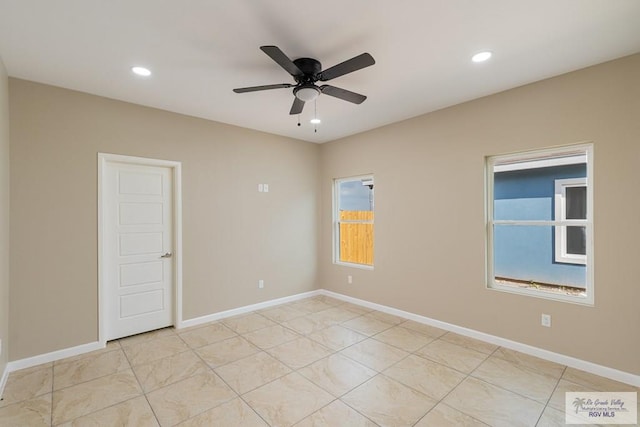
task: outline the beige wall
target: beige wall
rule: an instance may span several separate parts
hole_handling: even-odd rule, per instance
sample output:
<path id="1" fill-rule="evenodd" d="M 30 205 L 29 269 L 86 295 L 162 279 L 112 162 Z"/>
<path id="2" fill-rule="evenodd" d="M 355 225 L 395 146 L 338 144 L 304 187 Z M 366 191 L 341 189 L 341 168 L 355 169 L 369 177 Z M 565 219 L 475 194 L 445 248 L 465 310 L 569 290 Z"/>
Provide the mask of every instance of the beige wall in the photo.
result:
<path id="1" fill-rule="evenodd" d="M 0 356 L 0 377 L 4 371 L 8 361 L 9 329 L 9 214 L 9 163 L 9 105 L 8 76 L 1 57 L 0 59 L 0 339 L 2 343 L 2 352 Z"/>
<path id="2" fill-rule="evenodd" d="M 233 308 L 315 289 L 318 240 L 318 201 L 319 146 L 313 144 L 16 79 L 10 79 L 11 135 L 11 256 L 10 359 L 15 360 L 95 341 L 97 336 L 97 153 L 102 152 L 182 161 L 183 178 L 183 318 L 189 319 Z M 257 193 L 257 183 L 270 183 L 270 193 Z M 258 279 L 265 279 L 265 289 L 258 290 Z"/>
<path id="3" fill-rule="evenodd" d="M 640 159 L 640 55 L 635 55 L 380 128 L 321 146 L 15 79 L 9 79 L 11 116 L 11 258 L 10 357 L 11 361 L 89 342 L 97 339 L 97 311 L 96 154 L 105 152 L 183 161 L 184 255 L 184 319 L 191 318 L 321 287 L 640 375 L 640 323 L 637 246 L 640 229 L 640 199 L 632 197 L 640 186 L 637 170 Z M 486 290 L 484 284 L 485 254 L 483 166 L 486 155 L 582 142 L 595 142 L 595 308 Z M 331 179 L 374 172 L 376 181 L 376 258 L 374 271 L 335 266 L 331 259 Z M 553 328 L 539 326 L 541 312 L 553 315 Z M 256 192 L 257 182 L 270 183 L 269 195 Z M 257 291 L 257 279 L 266 279 L 266 289 Z M 346 285 L 346 274 L 354 275 L 354 284 Z M 7 325 L 0 317 L 0 334 Z"/>
<path id="4" fill-rule="evenodd" d="M 638 265 L 640 226 L 640 108 L 640 55 L 636 55 L 511 90 L 323 145 L 321 150 L 322 198 L 323 211 L 319 286 L 324 288 L 636 374 L 640 374 L 640 283 Z M 594 141 L 595 307 L 590 307 L 504 293 L 485 289 L 484 156 L 583 142 Z M 376 181 L 375 270 L 369 271 L 332 264 L 331 179 L 373 172 Z M 552 314 L 553 328 L 540 327 L 540 313 Z M 354 284 L 346 285 L 346 274 L 353 275 Z"/>

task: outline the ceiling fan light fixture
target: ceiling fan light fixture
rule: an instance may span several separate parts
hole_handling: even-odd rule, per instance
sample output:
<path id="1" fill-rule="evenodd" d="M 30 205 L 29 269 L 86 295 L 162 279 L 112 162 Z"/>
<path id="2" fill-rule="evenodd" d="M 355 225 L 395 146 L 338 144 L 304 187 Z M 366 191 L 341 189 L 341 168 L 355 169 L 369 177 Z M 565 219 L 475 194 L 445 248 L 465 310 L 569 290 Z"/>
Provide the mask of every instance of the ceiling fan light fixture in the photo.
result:
<path id="1" fill-rule="evenodd" d="M 314 100 L 319 96 L 320 90 L 316 87 L 312 85 L 308 86 L 301 86 L 295 89 L 294 90 L 294 95 L 300 100 L 304 102 L 309 102 Z"/>
<path id="2" fill-rule="evenodd" d="M 314 118 L 310 120 L 310 123 L 315 124 L 320 124 L 321 122 L 321 120 L 317 118 Z"/>

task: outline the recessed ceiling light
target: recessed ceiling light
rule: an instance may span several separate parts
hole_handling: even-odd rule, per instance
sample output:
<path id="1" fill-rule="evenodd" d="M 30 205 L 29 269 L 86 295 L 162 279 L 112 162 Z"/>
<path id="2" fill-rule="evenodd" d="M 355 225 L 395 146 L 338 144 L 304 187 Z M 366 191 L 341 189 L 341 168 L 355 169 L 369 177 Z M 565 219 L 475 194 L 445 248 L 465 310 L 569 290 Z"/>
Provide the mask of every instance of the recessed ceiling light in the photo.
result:
<path id="1" fill-rule="evenodd" d="M 317 118 L 315 118 L 310 120 L 310 123 L 315 124 L 320 124 L 321 122 L 321 120 Z"/>
<path id="2" fill-rule="evenodd" d="M 132 72 L 137 75 L 147 77 L 151 75 L 151 71 L 145 67 L 135 66 L 131 68 Z"/>
<path id="3" fill-rule="evenodd" d="M 473 55 L 472 60 L 474 62 L 483 62 L 491 58 L 492 54 L 492 52 L 488 51 L 483 51 Z"/>

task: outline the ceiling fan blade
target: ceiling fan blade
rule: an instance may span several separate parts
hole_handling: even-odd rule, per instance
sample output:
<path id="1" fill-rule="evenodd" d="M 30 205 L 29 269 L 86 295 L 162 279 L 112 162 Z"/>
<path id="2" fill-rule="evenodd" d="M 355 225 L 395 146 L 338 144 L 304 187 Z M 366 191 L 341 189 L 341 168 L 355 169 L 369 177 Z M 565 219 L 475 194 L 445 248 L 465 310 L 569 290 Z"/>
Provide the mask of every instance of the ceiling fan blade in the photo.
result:
<path id="1" fill-rule="evenodd" d="M 302 112 L 305 102 L 296 97 L 295 97 L 290 111 L 290 115 L 300 114 Z"/>
<path id="2" fill-rule="evenodd" d="M 327 81 L 375 64 L 374 58 L 368 53 L 364 53 L 327 69 L 318 74 L 318 79 L 322 81 Z"/>
<path id="3" fill-rule="evenodd" d="M 262 46 L 259 48 L 290 74 L 295 77 L 300 77 L 305 74 L 295 65 L 291 59 L 286 56 L 277 46 Z"/>
<path id="4" fill-rule="evenodd" d="M 285 88 L 293 87 L 294 85 L 292 84 L 285 83 L 281 84 L 278 84 L 268 85 L 249 87 L 239 88 L 234 89 L 232 90 L 236 93 L 242 93 L 258 91 L 274 89 Z"/>
<path id="5" fill-rule="evenodd" d="M 331 96 L 356 104 L 360 104 L 368 98 L 366 96 L 337 87 L 328 85 L 324 85 L 320 87 L 323 94 Z"/>

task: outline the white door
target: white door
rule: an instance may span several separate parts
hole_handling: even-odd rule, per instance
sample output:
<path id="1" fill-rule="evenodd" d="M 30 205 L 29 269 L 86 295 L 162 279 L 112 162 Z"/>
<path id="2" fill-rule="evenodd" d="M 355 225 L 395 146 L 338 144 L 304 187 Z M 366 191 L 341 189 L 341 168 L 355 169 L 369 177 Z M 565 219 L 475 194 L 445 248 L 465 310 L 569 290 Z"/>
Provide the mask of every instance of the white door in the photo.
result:
<path id="1" fill-rule="evenodd" d="M 104 193 L 102 211 L 104 224 L 103 237 L 105 242 L 103 258 L 105 297 L 105 325 L 106 339 L 110 340 L 173 325 L 174 268 L 173 247 L 173 176 L 171 167 L 134 165 L 125 163 L 107 162 L 102 189 Z"/>

